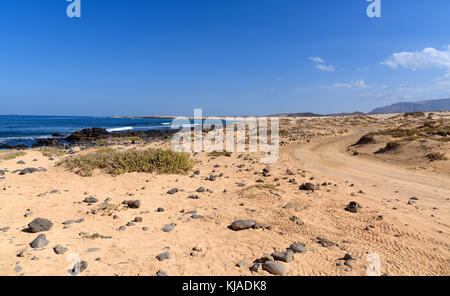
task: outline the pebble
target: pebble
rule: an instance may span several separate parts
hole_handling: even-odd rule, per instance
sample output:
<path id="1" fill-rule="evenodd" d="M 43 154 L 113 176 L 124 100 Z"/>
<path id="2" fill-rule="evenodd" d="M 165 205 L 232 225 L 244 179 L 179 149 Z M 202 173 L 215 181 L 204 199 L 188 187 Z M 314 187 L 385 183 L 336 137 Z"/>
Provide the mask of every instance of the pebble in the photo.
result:
<path id="1" fill-rule="evenodd" d="M 253 220 L 237 220 L 231 224 L 231 228 L 236 231 L 243 230 L 251 228 L 255 225 L 256 222 Z"/>
<path id="2" fill-rule="evenodd" d="M 31 247 L 36 249 L 43 248 L 47 246 L 49 242 L 46 238 L 45 234 L 41 234 L 33 240 L 30 244 Z"/>
<path id="3" fill-rule="evenodd" d="M 161 229 L 165 232 L 171 232 L 176 226 L 176 224 L 172 223 L 167 225 L 166 225 Z"/>
<path id="4" fill-rule="evenodd" d="M 286 273 L 287 272 L 286 268 L 282 265 L 273 261 L 268 261 L 263 264 L 263 269 L 267 271 L 272 274 L 277 275 L 282 275 Z"/>
<path id="5" fill-rule="evenodd" d="M 167 252 L 163 252 L 165 253 L 162 253 L 156 256 L 156 259 L 160 261 L 162 261 L 167 260 L 171 258 L 170 254 Z"/>
<path id="6" fill-rule="evenodd" d="M 41 218 L 37 218 L 28 224 L 29 230 L 30 232 L 35 233 L 47 231 L 51 229 L 53 225 L 54 224 L 50 221 L 46 219 Z"/>

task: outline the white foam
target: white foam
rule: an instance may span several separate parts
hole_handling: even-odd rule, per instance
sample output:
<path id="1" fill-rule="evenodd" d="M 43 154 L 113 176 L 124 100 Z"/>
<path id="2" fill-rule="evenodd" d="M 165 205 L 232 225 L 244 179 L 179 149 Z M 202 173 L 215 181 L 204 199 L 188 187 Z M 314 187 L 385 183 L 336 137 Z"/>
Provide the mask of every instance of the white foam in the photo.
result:
<path id="1" fill-rule="evenodd" d="M 115 128 L 107 129 L 108 132 L 118 132 L 122 131 L 133 130 L 133 127 L 122 127 L 118 128 Z"/>

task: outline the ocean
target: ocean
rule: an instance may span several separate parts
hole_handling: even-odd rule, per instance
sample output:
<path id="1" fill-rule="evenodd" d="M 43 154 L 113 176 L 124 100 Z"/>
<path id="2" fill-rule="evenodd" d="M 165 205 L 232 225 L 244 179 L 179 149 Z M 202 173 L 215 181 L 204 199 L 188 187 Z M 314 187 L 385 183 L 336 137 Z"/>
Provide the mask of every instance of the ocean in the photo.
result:
<path id="1" fill-rule="evenodd" d="M 0 145 L 16 145 L 23 144 L 31 147 L 38 139 L 47 138 L 52 138 L 52 134 L 59 134 L 67 136 L 74 132 L 82 129 L 95 127 L 104 128 L 111 132 L 118 131 L 124 131 L 131 130 L 136 131 L 157 130 L 170 129 L 171 119 L 140 119 L 124 118 L 102 117 L 82 117 L 60 116 L 28 116 L 0 115 Z"/>

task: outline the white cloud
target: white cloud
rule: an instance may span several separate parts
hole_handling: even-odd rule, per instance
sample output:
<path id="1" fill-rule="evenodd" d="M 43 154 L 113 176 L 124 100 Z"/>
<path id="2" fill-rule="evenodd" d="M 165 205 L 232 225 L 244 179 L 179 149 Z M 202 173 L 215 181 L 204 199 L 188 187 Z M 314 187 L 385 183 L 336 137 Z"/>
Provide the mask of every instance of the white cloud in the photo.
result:
<path id="1" fill-rule="evenodd" d="M 332 65 L 326 65 L 326 64 L 325 60 L 319 57 L 310 57 L 309 59 L 315 63 L 316 63 L 316 68 L 321 71 L 331 72 L 335 71 L 335 67 Z"/>
<path id="2" fill-rule="evenodd" d="M 318 57 L 310 57 L 309 59 L 314 62 L 317 63 L 325 64 L 326 63 L 322 58 Z"/>
<path id="3" fill-rule="evenodd" d="M 421 51 L 409 52 L 405 52 L 395 53 L 385 61 L 381 63 L 390 67 L 394 69 L 401 68 L 407 69 L 415 71 L 425 69 L 440 68 L 447 69 L 449 72 L 447 75 L 450 75 L 450 49 L 450 45 L 445 47 L 442 51 L 432 48 L 426 48 Z"/>
<path id="4" fill-rule="evenodd" d="M 344 89 L 364 89 L 369 88 L 368 84 L 367 86 L 364 80 L 360 79 L 361 80 L 351 81 L 348 83 L 334 83 L 331 87 L 331 88 Z M 328 86 L 327 88 L 329 88 Z"/>
<path id="5" fill-rule="evenodd" d="M 320 65 L 316 65 L 316 68 L 322 71 L 331 72 L 335 71 L 335 67 L 331 65 L 326 65 L 318 64 Z"/>

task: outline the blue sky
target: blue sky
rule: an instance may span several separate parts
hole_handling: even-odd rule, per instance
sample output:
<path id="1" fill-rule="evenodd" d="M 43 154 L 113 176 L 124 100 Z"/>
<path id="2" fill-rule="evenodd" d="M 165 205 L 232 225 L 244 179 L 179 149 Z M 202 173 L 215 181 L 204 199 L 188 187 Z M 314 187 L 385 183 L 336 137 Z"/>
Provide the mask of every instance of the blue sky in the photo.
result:
<path id="1" fill-rule="evenodd" d="M 203 108 L 205 115 L 263 115 L 288 112 L 309 112 L 326 113 L 362 111 L 397 102 L 450 97 L 450 0 L 382 0 L 382 18 L 369 18 L 366 14 L 367 1 L 363 0 L 150 0 L 82 0 L 82 17 L 78 19 L 66 17 L 66 0 L 0 0 L 0 114 L 71 115 L 193 115 L 193 108 Z"/>

